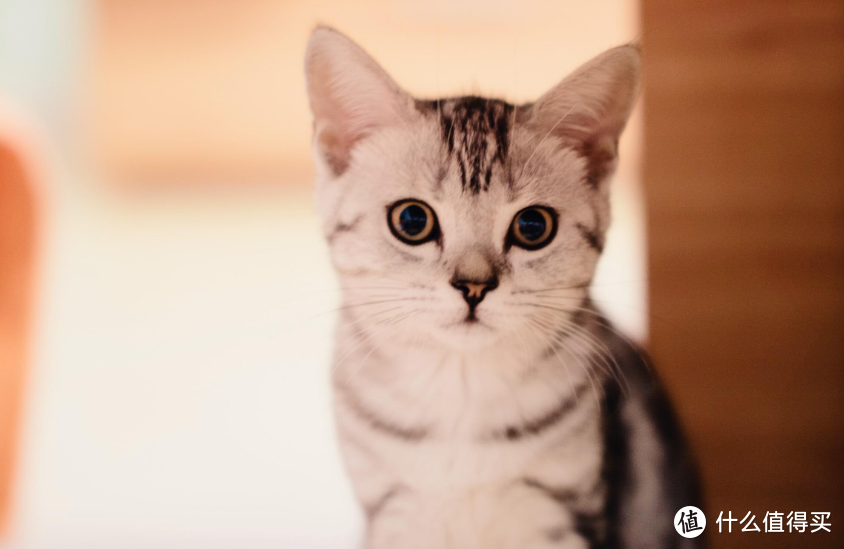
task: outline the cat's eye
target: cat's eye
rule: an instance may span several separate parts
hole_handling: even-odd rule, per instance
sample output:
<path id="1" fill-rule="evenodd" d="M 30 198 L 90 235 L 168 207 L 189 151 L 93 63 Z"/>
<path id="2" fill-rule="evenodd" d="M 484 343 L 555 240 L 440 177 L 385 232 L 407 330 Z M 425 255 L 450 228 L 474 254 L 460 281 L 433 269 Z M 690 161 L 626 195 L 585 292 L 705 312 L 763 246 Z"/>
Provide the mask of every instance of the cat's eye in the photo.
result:
<path id="1" fill-rule="evenodd" d="M 540 206 L 532 206 L 521 210 L 514 218 L 510 230 L 510 239 L 512 243 L 520 247 L 531 250 L 542 248 L 552 240 L 556 231 L 556 215 L 554 211 L 548 208 Z"/>
<path id="2" fill-rule="evenodd" d="M 421 244 L 436 238 L 438 231 L 437 219 L 433 211 L 428 205 L 421 201 L 408 199 L 397 202 L 388 211 L 388 223 L 393 235 L 403 242 L 412 245 Z"/>

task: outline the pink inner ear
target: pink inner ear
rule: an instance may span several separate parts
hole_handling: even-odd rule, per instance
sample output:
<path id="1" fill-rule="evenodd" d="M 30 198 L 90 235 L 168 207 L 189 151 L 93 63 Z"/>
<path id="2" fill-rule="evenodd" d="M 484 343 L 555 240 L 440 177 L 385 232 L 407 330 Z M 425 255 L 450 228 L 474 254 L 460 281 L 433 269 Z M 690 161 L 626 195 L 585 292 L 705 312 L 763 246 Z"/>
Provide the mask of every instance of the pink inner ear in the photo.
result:
<path id="1" fill-rule="evenodd" d="M 399 123 L 401 118 L 398 112 L 398 104 L 401 99 L 388 83 L 382 82 L 365 71 L 359 74 L 334 75 L 334 79 L 327 76 L 327 67 L 323 64 L 311 73 L 311 103 L 315 118 L 315 129 L 318 143 L 328 164 L 335 175 L 341 174 L 348 166 L 353 148 L 356 143 L 378 129 Z"/>
<path id="2" fill-rule="evenodd" d="M 353 148 L 359 141 L 381 128 L 399 123 L 411 112 L 410 99 L 378 64 L 356 44 L 340 33 L 326 28 L 319 28 L 312 34 L 306 54 L 305 65 L 310 102 L 314 117 L 314 128 L 318 145 L 323 156 L 335 174 L 342 173 L 348 166 Z"/>
<path id="3" fill-rule="evenodd" d="M 638 52 L 628 46 L 623 46 L 604 53 L 584 65 L 539 99 L 534 106 L 537 115 L 534 123 L 564 139 L 580 142 L 590 142 L 596 147 L 612 149 L 625 125 L 635 100 L 638 80 Z"/>
<path id="4" fill-rule="evenodd" d="M 379 128 L 387 126 L 396 121 L 384 116 L 384 111 L 390 109 L 390 105 L 383 105 L 379 110 L 367 103 L 354 106 L 347 105 L 340 109 L 338 104 L 331 107 L 323 120 L 318 120 L 317 124 L 325 124 L 321 128 L 317 126 L 317 139 L 325 159 L 335 176 L 341 175 L 348 167 L 355 144 Z"/>
<path id="5" fill-rule="evenodd" d="M 319 147 L 324 159 L 334 176 L 339 176 L 347 169 L 350 161 L 351 151 L 354 141 L 341 134 L 332 132 L 331 130 L 326 128 L 318 133 L 317 138 Z"/>

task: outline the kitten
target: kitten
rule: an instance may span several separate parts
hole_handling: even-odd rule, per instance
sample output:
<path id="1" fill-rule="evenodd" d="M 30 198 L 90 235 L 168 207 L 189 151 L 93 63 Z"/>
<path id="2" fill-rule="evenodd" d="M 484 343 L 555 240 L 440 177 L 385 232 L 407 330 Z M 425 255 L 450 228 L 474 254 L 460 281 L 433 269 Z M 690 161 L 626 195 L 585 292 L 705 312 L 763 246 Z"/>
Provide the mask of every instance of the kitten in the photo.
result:
<path id="1" fill-rule="evenodd" d="M 696 543 L 673 532 L 673 514 L 684 505 L 698 505 L 696 478 L 671 408 L 642 354 L 610 325 L 591 303 L 588 292 L 609 223 L 609 180 L 616 164 L 617 144 L 636 97 L 640 61 L 637 47 L 621 45 L 585 64 L 532 104 L 517 105 L 477 96 L 418 101 L 402 90 L 371 57 L 341 33 L 321 26 L 310 36 L 305 61 L 308 94 L 314 118 L 317 204 L 345 300 L 337 335 L 333 381 L 339 438 L 348 472 L 367 519 L 367 549 L 520 549 L 572 547 L 686 548 Z"/>

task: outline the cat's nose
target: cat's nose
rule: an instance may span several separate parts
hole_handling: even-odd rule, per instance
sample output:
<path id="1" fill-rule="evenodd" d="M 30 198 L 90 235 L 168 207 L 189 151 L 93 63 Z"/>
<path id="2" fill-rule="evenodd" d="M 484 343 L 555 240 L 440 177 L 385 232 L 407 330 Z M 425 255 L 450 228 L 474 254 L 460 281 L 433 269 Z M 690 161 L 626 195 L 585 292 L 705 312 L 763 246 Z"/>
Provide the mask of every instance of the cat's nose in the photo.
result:
<path id="1" fill-rule="evenodd" d="M 451 282 L 452 286 L 456 289 L 461 292 L 471 310 L 474 310 L 476 306 L 480 303 L 488 292 L 494 290 L 498 285 L 498 279 L 494 277 L 483 281 L 461 280 L 455 280 Z"/>

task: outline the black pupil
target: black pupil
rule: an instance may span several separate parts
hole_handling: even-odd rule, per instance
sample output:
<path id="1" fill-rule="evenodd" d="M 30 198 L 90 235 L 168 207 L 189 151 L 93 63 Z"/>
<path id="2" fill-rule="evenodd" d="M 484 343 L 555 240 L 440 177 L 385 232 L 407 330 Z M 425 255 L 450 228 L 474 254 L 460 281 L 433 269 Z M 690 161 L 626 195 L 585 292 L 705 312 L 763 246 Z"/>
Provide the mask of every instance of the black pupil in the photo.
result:
<path id="1" fill-rule="evenodd" d="M 406 234 L 410 236 L 415 236 L 421 233 L 427 225 L 428 216 L 425 210 L 421 207 L 417 205 L 408 205 L 403 209 L 399 215 L 399 222 L 401 226 L 401 230 Z"/>
<path id="2" fill-rule="evenodd" d="M 545 216 L 535 208 L 524 212 L 520 215 L 517 222 L 519 231 L 522 237 L 527 240 L 532 242 L 537 240 L 545 234 L 547 222 Z"/>

